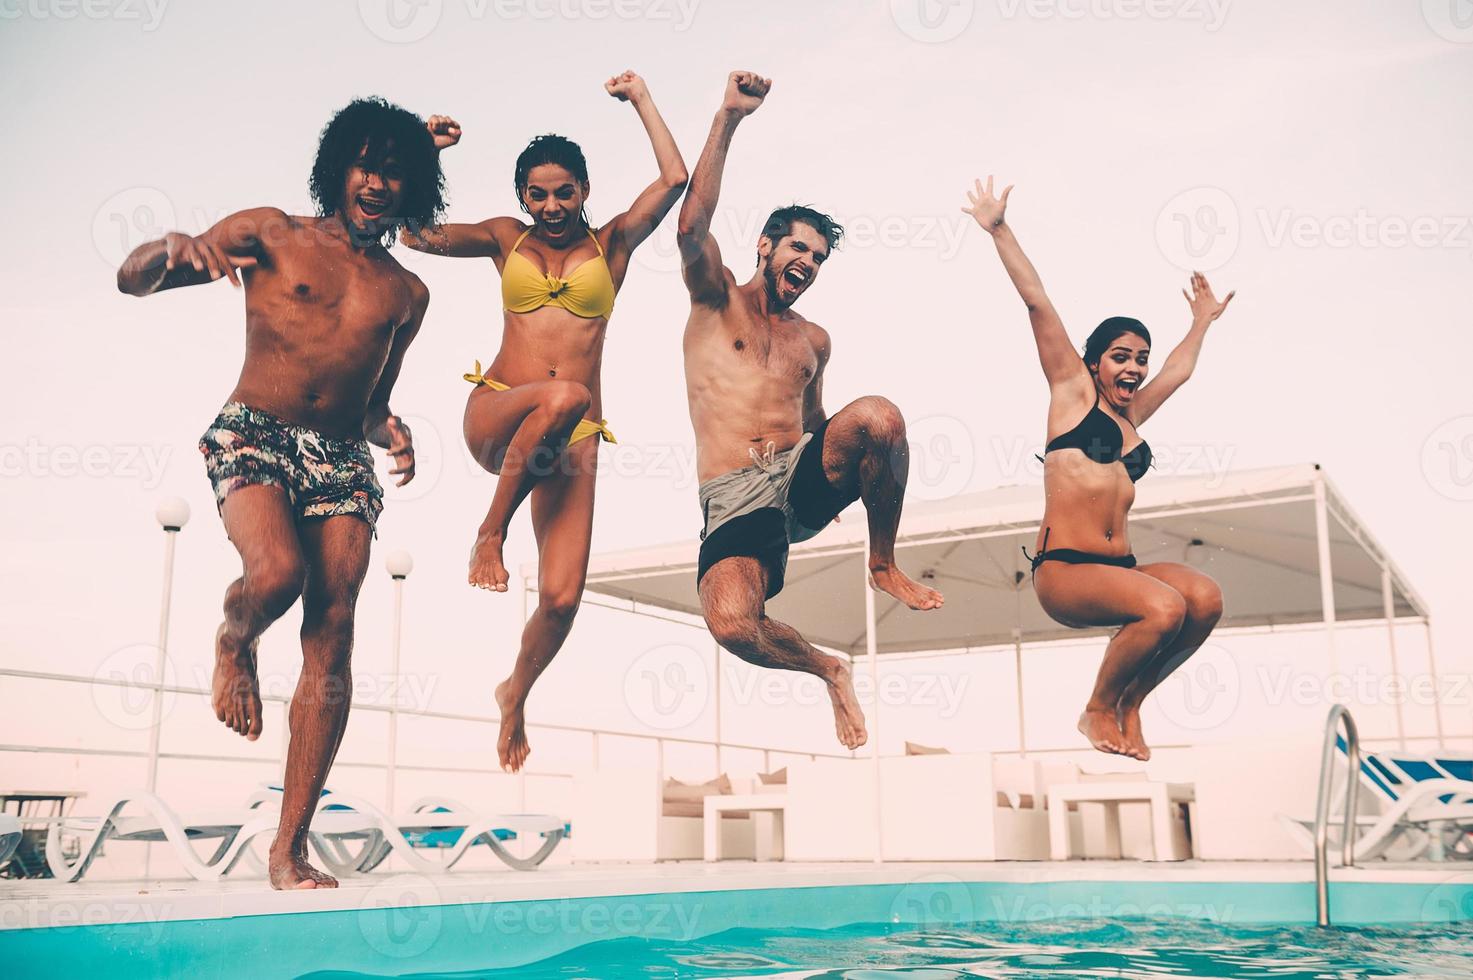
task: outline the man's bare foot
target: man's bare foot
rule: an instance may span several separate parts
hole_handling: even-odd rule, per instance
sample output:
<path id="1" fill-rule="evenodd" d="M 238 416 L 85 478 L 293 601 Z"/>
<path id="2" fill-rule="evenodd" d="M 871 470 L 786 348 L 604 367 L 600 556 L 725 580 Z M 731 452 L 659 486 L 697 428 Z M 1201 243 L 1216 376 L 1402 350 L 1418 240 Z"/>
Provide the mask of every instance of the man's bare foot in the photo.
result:
<path id="1" fill-rule="evenodd" d="M 1124 754 L 1142 761 L 1148 761 L 1151 757 L 1151 752 L 1143 737 L 1139 706 L 1128 708 L 1121 705 L 1117 710 L 1117 717 L 1120 730 L 1124 739 Z"/>
<path id="2" fill-rule="evenodd" d="M 336 878 L 312 867 L 307 861 L 304 852 L 295 854 L 279 852 L 273 848 L 268 861 L 269 882 L 274 890 L 293 890 L 319 888 L 337 888 L 339 883 Z"/>
<path id="3" fill-rule="evenodd" d="M 259 738 L 263 730 L 262 703 L 259 694 L 256 663 L 256 641 L 241 650 L 228 637 L 226 624 L 222 623 L 217 631 L 215 665 L 212 678 L 212 704 L 217 718 L 230 729 L 253 741 Z"/>
<path id="4" fill-rule="evenodd" d="M 871 580 L 874 587 L 892 596 L 914 610 L 929 610 L 939 608 L 944 604 L 944 597 L 939 591 L 915 582 L 893 565 L 872 563 L 870 568 Z"/>
<path id="5" fill-rule="evenodd" d="M 839 740 L 846 748 L 853 750 L 865 744 L 868 739 L 864 716 L 859 704 L 852 681 L 852 674 L 848 665 L 840 661 L 826 682 L 835 713 L 836 733 Z"/>
<path id="6" fill-rule="evenodd" d="M 499 684 L 494 692 L 501 720 L 497 748 L 500 764 L 505 771 L 516 772 L 521 769 L 530 753 L 525 731 L 524 703 L 514 698 L 509 689 L 510 679 Z"/>
<path id="7" fill-rule="evenodd" d="M 1114 711 L 1110 710 L 1087 709 L 1079 717 L 1078 729 L 1090 742 L 1095 749 L 1112 754 L 1127 755 L 1125 738 L 1121 732 Z"/>
<path id="8" fill-rule="evenodd" d="M 478 536 L 473 548 L 469 566 L 468 583 L 476 587 L 498 592 L 506 592 L 508 588 L 509 574 L 504 566 L 502 555 L 504 540 L 504 532 L 500 531 L 483 530 Z"/>

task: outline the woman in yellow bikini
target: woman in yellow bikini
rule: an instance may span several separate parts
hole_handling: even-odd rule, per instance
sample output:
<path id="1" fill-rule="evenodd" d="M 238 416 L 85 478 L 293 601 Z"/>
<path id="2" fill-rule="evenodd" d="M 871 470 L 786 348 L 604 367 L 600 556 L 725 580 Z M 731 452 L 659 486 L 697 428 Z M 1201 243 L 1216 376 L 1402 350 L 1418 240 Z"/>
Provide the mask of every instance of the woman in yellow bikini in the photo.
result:
<path id="1" fill-rule="evenodd" d="M 530 493 L 532 522 L 539 551 L 539 603 L 524 630 L 515 668 L 495 692 L 501 720 L 497 751 L 502 768 L 517 772 L 529 753 L 524 726 L 525 701 L 533 684 L 564 643 L 581 599 L 590 551 L 598 441 L 615 441 L 602 416 L 600 365 L 606 328 L 631 255 L 682 195 L 688 176 L 678 149 L 639 75 L 626 71 L 604 83 L 609 95 L 633 105 L 651 141 L 660 173 L 626 211 L 598 228 L 590 227 L 584 209 L 590 190 L 586 163 L 578 145 L 558 135 L 537 136 L 517 158 L 514 187 L 531 226 L 514 217 L 497 217 L 473 224 L 447 224 L 402 234 L 403 243 L 416 250 L 457 257 L 491 258 L 500 272 L 504 312 L 503 345 L 488 367 L 464 376 L 473 386 L 463 419 L 467 447 L 484 468 L 500 477 L 471 553 L 468 581 L 472 586 L 505 593 L 509 576 L 501 555 L 509 523 L 518 506 Z M 459 141 L 460 127 L 451 118 L 436 116 L 429 120 L 430 131 Z"/>

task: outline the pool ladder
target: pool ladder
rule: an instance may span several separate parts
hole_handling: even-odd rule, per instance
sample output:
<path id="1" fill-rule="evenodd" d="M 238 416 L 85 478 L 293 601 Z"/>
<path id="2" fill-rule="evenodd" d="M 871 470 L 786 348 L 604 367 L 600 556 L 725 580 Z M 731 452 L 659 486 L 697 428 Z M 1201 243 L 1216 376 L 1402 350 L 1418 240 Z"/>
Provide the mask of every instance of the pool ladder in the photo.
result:
<path id="1" fill-rule="evenodd" d="M 1336 703 L 1330 710 L 1326 724 L 1318 791 L 1314 832 L 1317 925 L 1329 926 L 1328 861 L 1328 842 L 1330 799 L 1339 726 L 1343 723 L 1348 767 L 1344 806 L 1344 825 L 1342 833 L 1342 867 L 1354 867 L 1357 793 L 1361 763 L 1358 729 L 1347 707 Z"/>

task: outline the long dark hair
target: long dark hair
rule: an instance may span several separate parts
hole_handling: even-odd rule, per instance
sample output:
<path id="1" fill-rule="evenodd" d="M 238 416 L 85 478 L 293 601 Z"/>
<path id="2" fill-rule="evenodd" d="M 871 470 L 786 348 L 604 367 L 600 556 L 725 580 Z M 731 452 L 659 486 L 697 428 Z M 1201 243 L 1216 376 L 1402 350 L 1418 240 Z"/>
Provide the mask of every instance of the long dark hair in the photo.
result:
<path id="1" fill-rule="evenodd" d="M 384 228 L 379 243 L 389 247 L 404 224 L 416 230 L 435 223 L 445 210 L 444 179 L 433 139 L 420 116 L 378 97 L 357 99 L 336 113 L 323 129 L 308 186 L 321 216 L 330 216 L 343 207 L 343 192 L 347 171 L 362 157 L 362 167 L 371 171 L 381 167 L 392 150 L 404 171 L 402 214 L 392 218 L 392 224 Z"/>

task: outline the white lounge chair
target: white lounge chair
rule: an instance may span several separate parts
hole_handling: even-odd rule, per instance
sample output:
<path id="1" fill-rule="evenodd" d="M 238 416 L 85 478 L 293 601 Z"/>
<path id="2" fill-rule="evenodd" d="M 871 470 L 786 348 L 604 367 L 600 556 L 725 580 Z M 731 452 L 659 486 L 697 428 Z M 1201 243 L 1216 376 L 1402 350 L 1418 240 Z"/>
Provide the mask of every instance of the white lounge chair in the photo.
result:
<path id="1" fill-rule="evenodd" d="M 371 872 L 392 854 L 398 854 L 413 870 L 429 873 L 449 871 L 477 844 L 483 844 L 512 870 L 535 871 L 568 835 L 571 827 L 561 817 L 539 814 L 482 814 L 450 798 L 426 796 L 412 804 L 407 814 L 392 819 L 366 800 L 334 792 L 320 800 L 318 814 L 357 814 L 379 831 L 376 835 L 355 831 L 341 833 L 329 824 L 319 830 L 315 816 L 310 837 L 321 859 L 335 875 Z M 523 857 L 512 853 L 503 843 L 535 833 L 543 839 L 533 854 Z M 439 860 L 431 860 L 420 853 L 427 850 L 439 852 Z M 352 848 L 349 844 L 361 841 L 363 846 Z"/>
<path id="2" fill-rule="evenodd" d="M 21 826 L 18 818 L 10 814 L 0 813 L 0 867 L 4 866 L 10 859 L 15 852 L 23 837 Z"/>
<path id="3" fill-rule="evenodd" d="M 1454 754 L 1446 754 L 1442 763 L 1436 755 L 1426 756 L 1391 751 L 1364 754 L 1357 776 L 1362 787 L 1381 803 L 1382 813 L 1355 815 L 1356 834 L 1355 855 L 1357 861 L 1385 857 L 1396 860 L 1411 860 L 1426 855 L 1435 860 L 1473 857 L 1469 831 L 1473 831 L 1473 780 L 1453 777 L 1461 762 L 1473 763 Z M 1313 851 L 1314 821 L 1280 816 L 1282 824 L 1306 850 Z M 1331 803 L 1331 850 L 1338 848 L 1338 836 L 1343 829 L 1344 786 Z M 1347 759 L 1347 748 L 1342 736 L 1336 739 L 1341 759 Z M 1451 770 L 1443 762 L 1452 762 Z"/>

